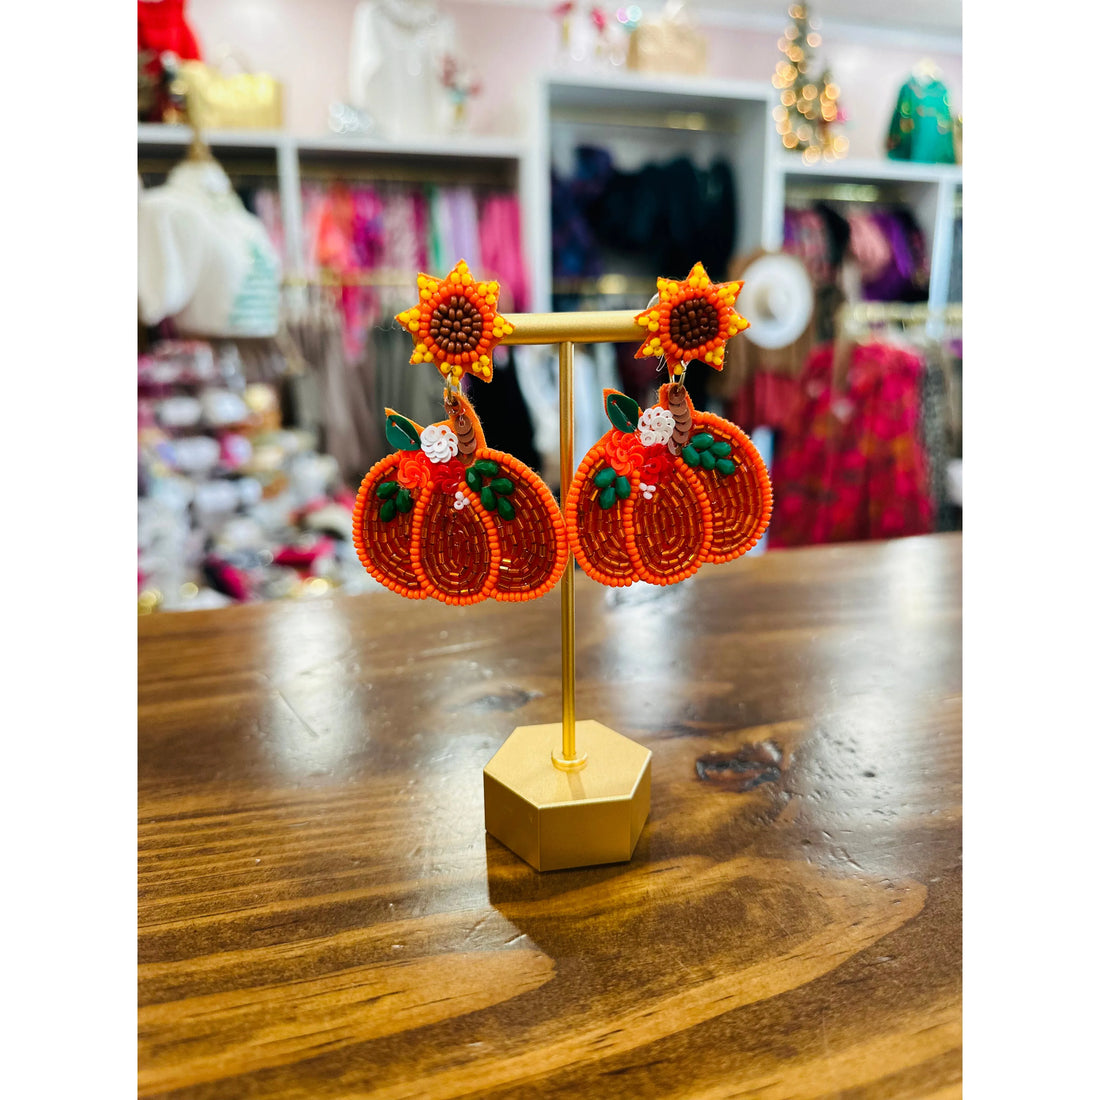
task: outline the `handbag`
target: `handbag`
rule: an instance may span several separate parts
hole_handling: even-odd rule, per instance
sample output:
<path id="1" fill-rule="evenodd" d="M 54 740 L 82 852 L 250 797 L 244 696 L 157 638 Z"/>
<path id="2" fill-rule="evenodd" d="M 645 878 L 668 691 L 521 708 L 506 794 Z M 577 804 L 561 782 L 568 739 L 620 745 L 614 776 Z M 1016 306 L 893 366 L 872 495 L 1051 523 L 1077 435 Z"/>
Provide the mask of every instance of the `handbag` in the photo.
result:
<path id="1" fill-rule="evenodd" d="M 707 40 L 681 16 L 681 5 L 669 4 L 659 17 L 652 21 L 642 21 L 630 36 L 628 48 L 627 67 L 635 71 L 654 73 L 704 75 L 707 70 Z"/>
<path id="2" fill-rule="evenodd" d="M 210 65 L 200 61 L 185 61 L 180 66 L 179 78 L 186 97 L 188 115 L 201 130 L 250 129 L 281 129 L 283 124 L 283 92 L 281 83 L 269 74 L 254 72 L 242 65 L 240 72 L 226 73 L 221 66 Z M 240 64 L 235 55 L 229 55 Z"/>

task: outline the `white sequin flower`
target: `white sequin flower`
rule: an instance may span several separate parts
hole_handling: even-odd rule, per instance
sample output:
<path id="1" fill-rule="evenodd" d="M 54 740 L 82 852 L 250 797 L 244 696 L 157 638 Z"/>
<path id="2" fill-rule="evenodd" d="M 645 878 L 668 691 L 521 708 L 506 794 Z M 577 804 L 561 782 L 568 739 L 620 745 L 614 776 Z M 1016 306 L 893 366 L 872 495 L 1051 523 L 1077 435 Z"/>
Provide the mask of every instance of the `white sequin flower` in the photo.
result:
<path id="1" fill-rule="evenodd" d="M 675 419 L 672 412 L 660 406 L 654 406 L 644 410 L 641 414 L 638 425 L 638 435 L 643 446 L 651 446 L 657 444 L 666 444 L 671 438 L 675 429 Z"/>
<path id="2" fill-rule="evenodd" d="M 461 489 L 455 493 L 454 510 L 459 511 L 468 506 L 469 501 Z"/>
<path id="3" fill-rule="evenodd" d="M 639 489 L 643 492 L 644 499 L 651 500 L 656 489 L 656 484 L 648 484 L 643 482 L 639 482 Z"/>
<path id="4" fill-rule="evenodd" d="M 458 452 L 458 438 L 452 429 L 445 425 L 430 425 L 421 431 L 420 440 L 422 449 L 432 463 L 443 463 L 456 456 Z"/>

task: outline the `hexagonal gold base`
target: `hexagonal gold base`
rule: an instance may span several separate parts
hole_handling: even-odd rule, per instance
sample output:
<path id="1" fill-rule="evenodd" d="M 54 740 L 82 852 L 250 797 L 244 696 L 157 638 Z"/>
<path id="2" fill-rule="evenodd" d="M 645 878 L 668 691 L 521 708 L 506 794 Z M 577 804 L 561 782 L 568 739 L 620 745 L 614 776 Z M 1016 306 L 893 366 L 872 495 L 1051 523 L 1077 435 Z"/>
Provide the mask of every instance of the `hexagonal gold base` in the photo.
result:
<path id="1" fill-rule="evenodd" d="M 597 722 L 591 720 L 576 722 L 577 755 L 587 753 L 587 761 L 580 770 L 563 770 L 555 765 L 551 755 L 562 748 L 562 723 L 518 727 L 484 768 L 485 825 L 489 833 L 538 870 L 543 871 L 626 861 L 631 858 L 649 812 L 651 751 Z"/>

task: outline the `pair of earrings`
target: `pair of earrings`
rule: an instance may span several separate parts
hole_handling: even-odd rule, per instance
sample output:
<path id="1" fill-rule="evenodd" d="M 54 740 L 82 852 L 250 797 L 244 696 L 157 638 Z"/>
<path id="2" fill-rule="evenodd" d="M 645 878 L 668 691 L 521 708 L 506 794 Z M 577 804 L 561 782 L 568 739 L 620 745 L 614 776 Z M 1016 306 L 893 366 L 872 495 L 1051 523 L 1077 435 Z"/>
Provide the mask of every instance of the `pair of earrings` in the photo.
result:
<path id="1" fill-rule="evenodd" d="M 584 572 L 601 584 L 620 587 L 639 581 L 666 586 L 688 578 L 704 563 L 729 562 L 756 544 L 771 519 L 772 495 L 765 465 L 748 437 L 732 421 L 695 410 L 682 381 L 688 361 L 697 360 L 722 370 L 725 343 L 749 325 L 733 308 L 742 283 L 713 284 L 699 263 L 684 280 L 658 279 L 656 302 L 634 318 L 646 335 L 635 357 L 664 355 L 671 381 L 661 387 L 657 404 L 644 410 L 624 393 L 604 391 L 610 428 L 583 458 L 565 497 L 564 515 L 542 478 L 515 457 L 488 447 L 476 413 L 458 387 L 464 372 L 491 382 L 493 348 L 514 329 L 496 310 L 499 283 L 475 280 L 462 260 L 445 279 L 418 276 L 419 303 L 396 317 L 415 339 L 411 363 L 432 362 L 444 377 L 444 421 L 423 427 L 387 408 L 386 438 L 396 451 L 374 465 L 361 483 L 354 511 L 354 540 L 361 562 L 376 579 L 407 599 L 433 598 L 449 604 L 535 599 L 552 589 L 563 575 L 570 548 Z"/>

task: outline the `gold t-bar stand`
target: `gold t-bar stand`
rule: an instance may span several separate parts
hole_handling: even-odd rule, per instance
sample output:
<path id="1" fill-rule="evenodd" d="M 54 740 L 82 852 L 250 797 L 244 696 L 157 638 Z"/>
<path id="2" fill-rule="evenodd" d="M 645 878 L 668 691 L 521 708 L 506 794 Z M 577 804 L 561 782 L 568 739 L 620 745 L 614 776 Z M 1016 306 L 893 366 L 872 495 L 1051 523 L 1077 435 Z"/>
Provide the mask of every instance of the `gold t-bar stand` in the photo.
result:
<path id="1" fill-rule="evenodd" d="M 576 721 L 575 671 L 574 562 L 570 552 L 561 583 L 562 684 L 562 722 L 516 728 L 484 770 L 486 830 L 537 869 L 548 870 L 630 860 L 648 814 L 650 797 L 650 751 L 596 721 Z M 574 347 L 575 343 L 628 342 L 640 337 L 633 310 L 547 314 L 516 314 L 506 318 L 514 330 L 500 342 L 513 345 L 558 344 L 561 499 L 563 507 L 574 473 Z"/>

